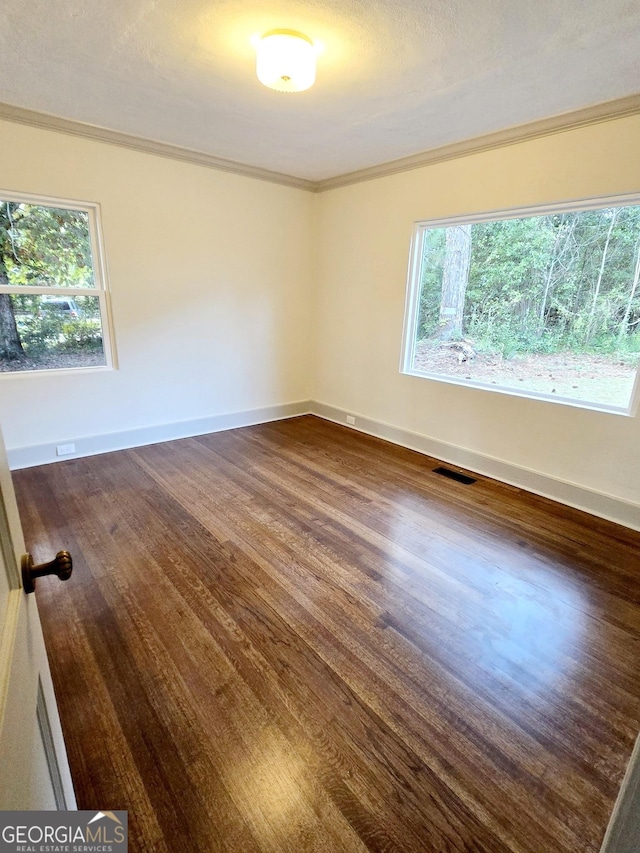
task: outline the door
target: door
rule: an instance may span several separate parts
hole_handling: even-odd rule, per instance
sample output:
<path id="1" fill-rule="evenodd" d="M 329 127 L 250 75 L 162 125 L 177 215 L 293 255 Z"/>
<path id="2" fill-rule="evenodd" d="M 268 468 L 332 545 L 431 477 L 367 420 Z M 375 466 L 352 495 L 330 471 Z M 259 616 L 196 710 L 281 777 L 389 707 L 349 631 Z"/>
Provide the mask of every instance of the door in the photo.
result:
<path id="1" fill-rule="evenodd" d="M 27 594 L 23 591 L 19 568 L 25 546 L 4 445 L 0 432 L 0 810 L 76 810 L 76 803 L 34 594 Z M 58 582 L 52 579 L 43 582 Z"/>

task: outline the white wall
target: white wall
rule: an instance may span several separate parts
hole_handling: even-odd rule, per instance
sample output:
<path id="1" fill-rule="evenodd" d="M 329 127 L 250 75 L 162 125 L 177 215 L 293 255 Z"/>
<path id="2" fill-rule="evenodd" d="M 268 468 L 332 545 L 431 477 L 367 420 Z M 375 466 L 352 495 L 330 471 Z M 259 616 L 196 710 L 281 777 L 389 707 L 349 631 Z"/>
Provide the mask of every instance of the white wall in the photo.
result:
<path id="1" fill-rule="evenodd" d="M 393 426 L 385 434 L 449 459 L 576 504 L 640 528 L 640 417 L 630 418 L 497 394 L 400 375 L 399 364 L 409 245 L 414 220 L 603 195 L 640 191 L 640 117 L 630 117 L 315 195 L 306 192 L 83 139 L 9 123 L 0 123 L 0 188 L 98 202 L 101 206 L 120 368 L 111 372 L 0 378 L 0 419 L 14 465 L 54 460 L 54 444 L 76 439 L 81 453 L 182 434 L 176 422 L 187 422 L 183 433 L 234 424 L 234 414 L 258 409 L 257 418 L 297 409 L 282 405 L 314 398 L 321 414 L 356 413 L 365 427 Z M 113 443 L 88 438 L 113 433 Z M 554 483 L 579 485 L 574 492 Z M 614 503 L 597 504 L 608 495 Z"/>
<path id="2" fill-rule="evenodd" d="M 19 377 L 0 375 L 0 418 L 9 450 L 232 413 L 309 399 L 310 386 L 310 283 L 313 195 L 303 191 L 75 137 L 9 123 L 0 123 L 0 188 L 100 203 L 112 298 L 119 369 L 110 372 Z"/>
<path id="3" fill-rule="evenodd" d="M 636 505 L 640 504 L 640 417 L 631 418 L 509 396 L 401 375 L 399 365 L 409 248 L 413 222 L 417 220 L 596 196 L 640 191 L 640 117 L 636 116 L 523 143 L 323 193 L 319 199 L 318 246 L 317 336 L 314 399 L 328 407 L 351 412 L 432 439 L 436 448 L 453 445 L 473 452 L 463 457 L 451 451 L 452 462 L 462 458 L 489 474 L 497 470 L 491 460 L 501 460 L 512 466 L 511 480 L 532 486 L 525 469 Z M 626 522 L 640 527 L 639 505 L 626 514 Z"/>

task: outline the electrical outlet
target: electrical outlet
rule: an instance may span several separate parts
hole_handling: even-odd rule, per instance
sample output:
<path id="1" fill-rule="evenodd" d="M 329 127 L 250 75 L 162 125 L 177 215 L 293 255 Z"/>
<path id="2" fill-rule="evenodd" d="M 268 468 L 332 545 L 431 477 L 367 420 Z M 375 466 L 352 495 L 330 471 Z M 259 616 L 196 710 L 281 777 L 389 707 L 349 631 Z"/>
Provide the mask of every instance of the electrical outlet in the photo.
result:
<path id="1" fill-rule="evenodd" d="M 356 421 L 356 417 L 347 414 L 346 419 L 346 423 L 350 425 L 355 425 Z"/>
<path id="2" fill-rule="evenodd" d="M 70 443 L 68 444 L 60 445 L 56 446 L 56 455 L 61 456 L 73 454 L 76 452 L 75 443 Z"/>

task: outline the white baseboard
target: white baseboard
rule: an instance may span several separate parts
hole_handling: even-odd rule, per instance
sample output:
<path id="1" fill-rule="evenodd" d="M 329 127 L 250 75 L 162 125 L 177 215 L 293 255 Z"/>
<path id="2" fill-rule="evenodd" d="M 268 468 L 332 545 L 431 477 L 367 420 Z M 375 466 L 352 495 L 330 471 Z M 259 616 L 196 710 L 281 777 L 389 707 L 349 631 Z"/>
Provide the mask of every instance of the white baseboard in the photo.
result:
<path id="1" fill-rule="evenodd" d="M 113 433 L 84 437 L 65 437 L 53 443 L 8 449 L 9 464 L 12 470 L 199 435 L 293 417 L 305 414 L 311 414 L 408 448 L 460 467 L 504 482 L 630 528 L 640 531 L 640 505 L 538 472 L 427 436 L 358 415 L 355 426 L 346 424 L 346 412 L 327 404 L 307 400 L 181 422 L 151 426 Z M 76 453 L 62 457 L 56 456 L 56 444 L 72 443 L 76 446 Z"/>
<path id="2" fill-rule="evenodd" d="M 347 412 L 323 403 L 312 401 L 310 412 L 325 419 L 433 457 L 437 459 L 501 481 L 633 529 L 640 531 L 640 504 L 634 503 L 541 473 L 427 436 L 402 429 L 398 427 L 357 415 L 355 426 L 346 423 Z"/>
<path id="3" fill-rule="evenodd" d="M 173 423 L 150 426 L 112 433 L 83 437 L 64 437 L 53 443 L 8 449 L 7 454 L 11 470 L 25 468 L 157 443 L 288 418 L 310 413 L 311 401 L 300 401 L 291 403 Z M 76 447 L 75 453 L 61 457 L 56 456 L 56 444 L 74 443 Z"/>

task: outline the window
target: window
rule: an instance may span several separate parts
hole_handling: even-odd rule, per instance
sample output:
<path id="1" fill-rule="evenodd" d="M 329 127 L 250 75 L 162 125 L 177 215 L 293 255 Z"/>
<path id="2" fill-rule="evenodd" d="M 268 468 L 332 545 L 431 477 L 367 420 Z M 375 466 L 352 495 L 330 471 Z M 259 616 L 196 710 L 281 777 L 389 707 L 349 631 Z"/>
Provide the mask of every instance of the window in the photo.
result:
<path id="1" fill-rule="evenodd" d="M 407 374 L 619 413 L 633 412 L 640 342 L 640 198 L 621 197 L 574 204 L 419 223 L 414 227 L 401 370 Z"/>
<path id="2" fill-rule="evenodd" d="M 84 368 L 104 368 L 112 364 L 108 318 L 109 314 L 103 262 L 101 258 L 97 206 L 0 192 L 0 376 L 31 371 Z"/>

